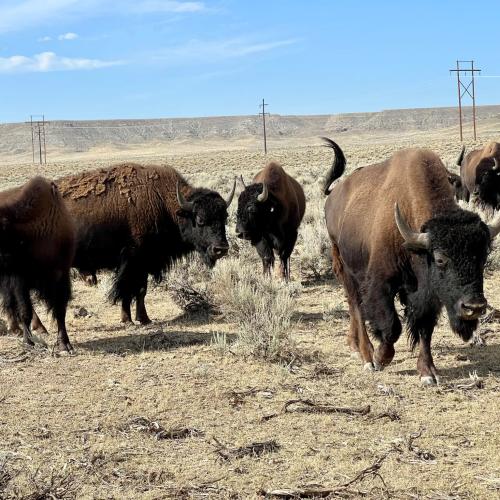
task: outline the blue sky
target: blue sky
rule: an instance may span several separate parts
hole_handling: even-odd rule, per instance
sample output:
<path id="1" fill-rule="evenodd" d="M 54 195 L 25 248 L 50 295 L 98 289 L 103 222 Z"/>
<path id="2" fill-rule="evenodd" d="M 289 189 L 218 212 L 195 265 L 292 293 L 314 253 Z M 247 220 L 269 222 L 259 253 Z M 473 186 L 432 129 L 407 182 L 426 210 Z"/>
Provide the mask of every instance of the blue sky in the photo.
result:
<path id="1" fill-rule="evenodd" d="M 266 97 L 271 114 L 322 114 L 416 107 L 450 106 L 456 104 L 456 82 L 448 71 L 458 59 L 474 59 L 483 72 L 476 85 L 478 104 L 499 104 L 500 78 L 485 77 L 500 75 L 499 33 L 500 10 L 496 1 L 387 1 L 205 0 L 199 1 L 151 0 L 0 0 L 0 122 L 25 121 L 31 114 L 44 113 L 50 119 L 146 118 L 254 114 L 262 97 Z"/>

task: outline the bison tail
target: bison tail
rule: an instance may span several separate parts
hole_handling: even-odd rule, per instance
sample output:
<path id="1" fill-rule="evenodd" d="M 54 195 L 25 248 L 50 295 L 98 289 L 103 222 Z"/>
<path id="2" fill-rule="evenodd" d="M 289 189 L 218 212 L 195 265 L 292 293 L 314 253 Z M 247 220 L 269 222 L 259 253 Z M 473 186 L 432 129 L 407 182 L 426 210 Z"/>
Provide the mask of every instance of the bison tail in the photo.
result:
<path id="1" fill-rule="evenodd" d="M 462 163 L 466 149 L 465 145 L 463 145 L 462 148 L 461 152 L 458 158 L 457 159 L 456 164 L 459 166 L 463 165 L 462 164 Z"/>
<path id="2" fill-rule="evenodd" d="M 330 193 L 331 188 L 331 184 L 337 179 L 341 177 L 344 172 L 346 164 L 346 160 L 343 152 L 339 146 L 332 140 L 325 137 L 320 138 L 325 142 L 325 146 L 333 149 L 335 155 L 333 164 L 328 173 L 325 179 L 324 184 L 324 194 L 327 195 Z"/>

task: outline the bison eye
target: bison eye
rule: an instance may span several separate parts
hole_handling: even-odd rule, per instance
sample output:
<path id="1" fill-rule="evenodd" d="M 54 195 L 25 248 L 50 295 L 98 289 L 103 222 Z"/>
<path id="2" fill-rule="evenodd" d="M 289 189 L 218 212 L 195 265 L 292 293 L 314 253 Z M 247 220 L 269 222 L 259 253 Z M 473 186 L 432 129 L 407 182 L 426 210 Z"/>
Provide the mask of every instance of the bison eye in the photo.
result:
<path id="1" fill-rule="evenodd" d="M 205 220 L 199 216 L 197 214 L 196 219 L 196 224 L 199 226 L 204 226 L 205 224 Z"/>
<path id="2" fill-rule="evenodd" d="M 449 259 L 445 254 L 436 251 L 435 253 L 434 251 L 434 258 L 435 262 L 438 267 L 445 267 L 449 260 Z"/>

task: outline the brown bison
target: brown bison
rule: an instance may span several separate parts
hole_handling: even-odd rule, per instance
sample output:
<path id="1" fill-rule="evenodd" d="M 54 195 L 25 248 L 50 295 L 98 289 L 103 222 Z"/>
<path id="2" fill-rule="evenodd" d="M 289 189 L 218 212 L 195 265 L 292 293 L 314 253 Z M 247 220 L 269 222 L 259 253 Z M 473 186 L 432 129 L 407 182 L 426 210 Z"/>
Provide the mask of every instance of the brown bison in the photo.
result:
<path id="1" fill-rule="evenodd" d="M 28 345 L 33 345 L 31 328 L 43 328 L 37 316 L 33 314 L 30 292 L 35 292 L 46 304 L 57 322 L 58 333 L 57 342 L 61 350 L 71 351 L 72 347 L 67 334 L 65 323 L 67 305 L 71 295 L 70 270 L 74 254 L 75 240 L 74 225 L 56 186 L 42 177 L 36 177 L 23 186 L 0 193 L 0 292 L 2 296 L 4 309 L 9 319 L 10 329 L 16 330 L 21 322 L 24 340 Z"/>
<path id="2" fill-rule="evenodd" d="M 460 175 L 454 173 L 447 169 L 448 182 L 449 181 L 453 189 L 456 201 L 464 200 L 462 201 L 469 201 L 468 191 L 466 187 L 464 186 Z"/>
<path id="3" fill-rule="evenodd" d="M 325 205 L 327 229 L 331 239 L 334 271 L 343 284 L 349 304 L 350 320 L 349 344 L 353 352 L 361 357 L 367 369 L 379 369 L 389 364 L 395 354 L 394 345 L 401 333 L 401 324 L 393 302 L 397 294 L 405 310 L 406 324 L 412 346 L 420 345 L 417 367 L 423 384 L 433 384 L 439 380 L 431 352 L 431 336 L 442 306 L 446 309 L 451 327 L 463 340 L 469 340 L 487 306 L 483 293 L 483 271 L 491 241 L 500 230 L 500 221 L 489 227 L 476 214 L 462 209 L 456 204 L 444 165 L 435 153 L 421 149 L 406 149 L 398 152 L 384 162 L 358 169 L 332 186 Z M 336 161 L 328 174 L 325 184 L 326 190 L 344 172 L 345 162 Z M 367 334 L 367 329 L 380 344 L 375 351 Z M 328 141 L 332 148 L 339 148 L 333 141 Z"/>
<path id="4" fill-rule="evenodd" d="M 298 228 L 302 220 L 305 210 L 305 198 L 303 190 L 299 183 L 284 171 L 280 165 L 275 162 L 271 162 L 253 178 L 253 183 L 245 188 L 239 195 L 238 204 L 236 233 L 239 238 L 249 240 L 256 249 L 263 262 L 264 273 L 269 273 L 274 264 L 274 249 L 279 253 L 281 276 L 288 280 L 290 275 L 290 257 L 296 242 Z"/>
<path id="5" fill-rule="evenodd" d="M 136 320 L 143 324 L 150 322 L 144 303 L 149 275 L 159 282 L 167 269 L 178 259 L 196 250 L 200 253 L 207 264 L 211 266 L 228 251 L 225 229 L 228 207 L 234 195 L 235 185 L 226 202 L 217 192 L 202 188 L 193 188 L 174 168 L 133 164 L 124 164 L 59 179 L 57 183 L 68 208 L 76 223 L 76 250 L 73 266 L 84 275 L 93 279 L 97 270 L 106 269 L 116 272 L 110 296 L 114 303 L 121 302 L 121 318 L 123 322 L 132 322 L 130 307 L 132 300 L 136 300 Z"/>
<path id="6" fill-rule="evenodd" d="M 474 197 L 480 204 L 496 209 L 500 207 L 500 144 L 495 142 L 491 142 L 481 149 L 474 150 L 465 155 L 465 146 L 463 147 L 457 163 L 460 167 L 460 174 L 463 184 L 466 189 L 466 201 L 469 201 L 470 196 Z"/>

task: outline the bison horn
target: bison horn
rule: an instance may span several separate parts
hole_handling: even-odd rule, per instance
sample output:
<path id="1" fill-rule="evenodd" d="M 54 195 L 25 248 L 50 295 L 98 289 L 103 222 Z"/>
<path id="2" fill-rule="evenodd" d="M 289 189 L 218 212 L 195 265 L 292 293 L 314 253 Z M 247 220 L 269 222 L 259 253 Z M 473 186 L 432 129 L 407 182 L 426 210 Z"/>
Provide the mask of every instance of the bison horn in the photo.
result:
<path id="1" fill-rule="evenodd" d="M 226 206 L 229 207 L 233 199 L 236 187 L 236 177 L 235 177 L 232 190 L 231 192 L 226 200 Z"/>
<path id="2" fill-rule="evenodd" d="M 498 170 L 500 166 L 497 158 L 495 156 L 493 159 L 494 163 L 494 167 L 492 169 L 493 171 L 497 171 Z"/>
<path id="3" fill-rule="evenodd" d="M 181 209 L 188 211 L 192 211 L 194 203 L 192 202 L 187 202 L 179 188 L 179 182 L 177 182 L 176 190 L 177 200 Z"/>
<path id="4" fill-rule="evenodd" d="M 403 217 L 400 211 L 397 202 L 394 206 L 394 211 L 395 221 L 399 231 L 405 242 L 416 247 L 425 249 L 429 249 L 429 235 L 425 233 L 416 232 L 411 229 L 406 221 Z"/>
<path id="5" fill-rule="evenodd" d="M 257 200 L 259 202 L 265 202 L 268 198 L 268 190 L 267 186 L 265 182 L 263 182 L 263 188 L 262 193 L 258 195 Z"/>

